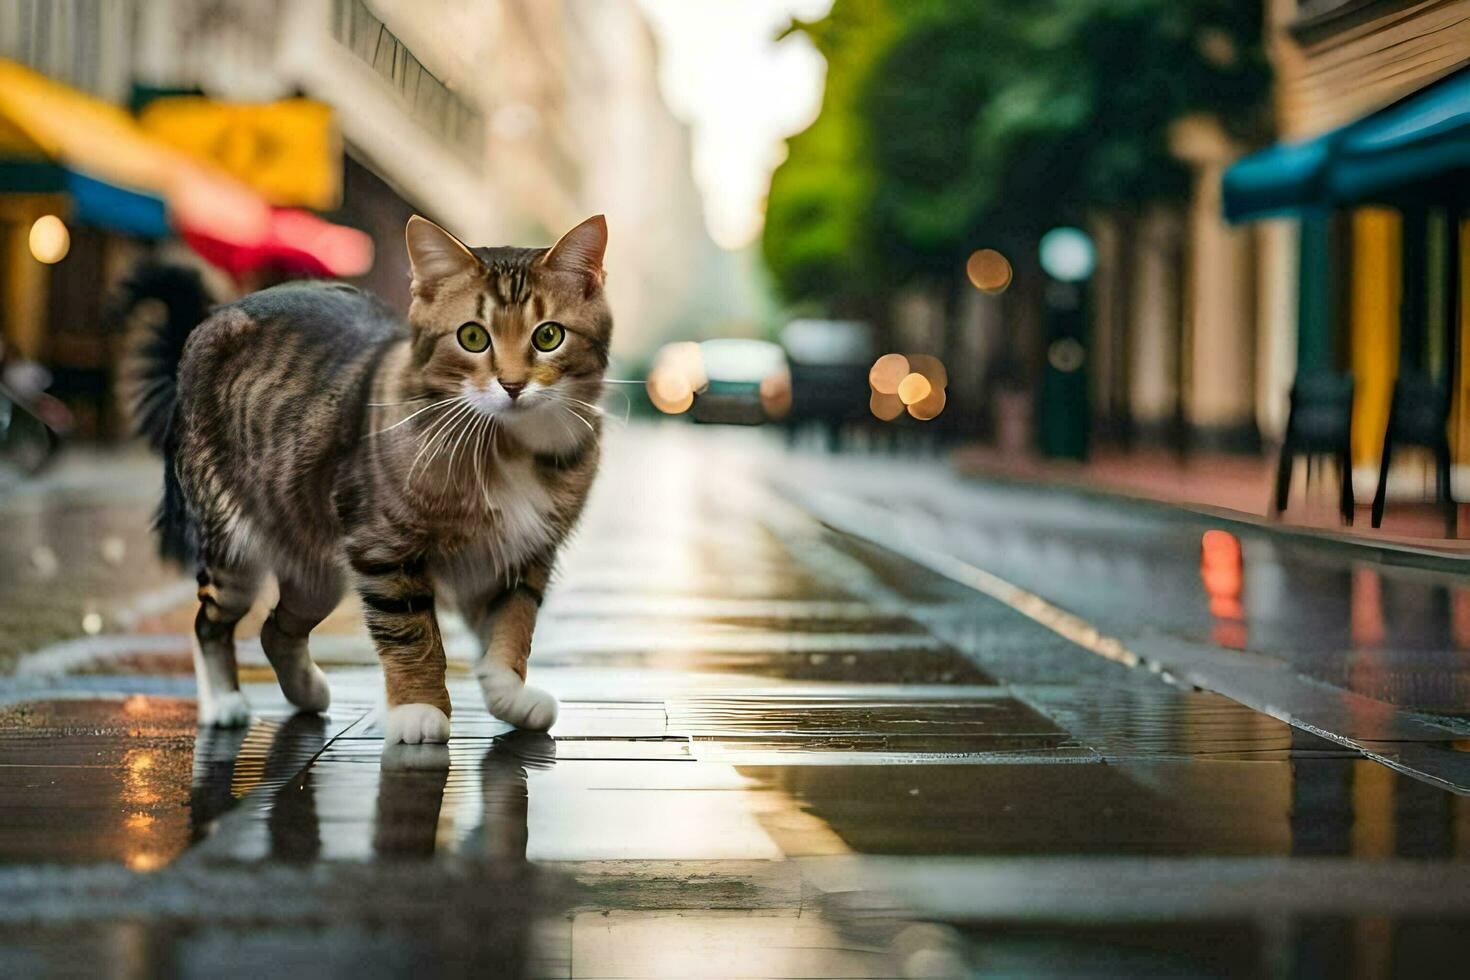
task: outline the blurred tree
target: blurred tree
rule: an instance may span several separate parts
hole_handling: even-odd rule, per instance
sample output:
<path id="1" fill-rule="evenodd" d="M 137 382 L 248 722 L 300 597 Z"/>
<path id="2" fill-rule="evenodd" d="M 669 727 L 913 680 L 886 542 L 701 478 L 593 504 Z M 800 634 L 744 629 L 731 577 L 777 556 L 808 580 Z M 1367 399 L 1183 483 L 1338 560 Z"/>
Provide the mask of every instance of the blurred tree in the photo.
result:
<path id="1" fill-rule="evenodd" d="M 782 296 L 789 302 L 814 304 L 830 312 L 860 315 L 865 305 L 874 299 L 872 238 L 868 233 L 874 177 L 868 126 L 858 112 L 858 97 L 866 78 L 899 30 L 893 0 L 839 0 L 826 17 L 814 22 L 794 21 L 782 37 L 799 32 L 807 36 L 827 60 L 827 75 L 821 111 L 812 125 L 788 141 L 788 157 L 777 170 L 770 189 L 762 244 L 764 255 Z"/>
<path id="2" fill-rule="evenodd" d="M 1181 199 L 1188 191 L 1187 173 L 1167 150 L 1170 123 L 1193 112 L 1215 115 L 1228 130 L 1242 135 L 1260 127 L 1270 77 L 1260 41 L 1262 15 L 1259 0 L 1038 0 L 1022 5 L 995 0 L 838 0 L 824 21 L 798 25 L 829 59 L 827 92 L 818 121 L 790 142 L 790 155 L 773 177 L 764 252 L 788 300 L 820 300 L 834 306 L 917 278 L 952 282 L 967 253 L 983 243 L 1028 256 L 1037 235 L 1054 224 L 1079 222 L 1090 208 L 1128 208 L 1155 199 Z"/>

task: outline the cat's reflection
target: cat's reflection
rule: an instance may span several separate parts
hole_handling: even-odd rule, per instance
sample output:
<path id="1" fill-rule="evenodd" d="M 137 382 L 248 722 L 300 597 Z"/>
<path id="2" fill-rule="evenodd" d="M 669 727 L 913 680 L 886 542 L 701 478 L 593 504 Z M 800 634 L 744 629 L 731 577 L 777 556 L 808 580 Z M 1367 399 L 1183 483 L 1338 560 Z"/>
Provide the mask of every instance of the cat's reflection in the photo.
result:
<path id="1" fill-rule="evenodd" d="M 221 728 L 211 726 L 199 728 L 195 738 L 190 799 L 190 817 L 191 843 L 196 843 L 207 836 L 214 822 L 237 803 L 232 788 L 236 763 L 247 733 L 245 728 Z"/>
<path id="2" fill-rule="evenodd" d="M 449 749 L 444 745 L 413 745 L 395 744 L 385 748 L 382 757 L 372 843 L 373 852 L 382 859 L 424 859 L 432 856 L 436 848 L 440 813 L 451 764 Z"/>
<path id="3" fill-rule="evenodd" d="M 190 819 L 195 842 L 213 838 L 210 846 L 297 864 L 317 860 L 323 854 L 314 762 L 326 743 L 324 720 L 318 715 L 296 714 L 273 732 L 261 724 L 249 730 L 201 728 L 196 736 Z M 374 812 L 360 812 L 359 820 L 372 819 L 371 850 L 378 858 L 388 860 L 424 860 L 438 850 L 441 815 L 452 777 L 458 794 L 466 788 L 458 777 L 470 775 L 451 766 L 450 749 L 443 745 L 395 746 L 383 751 Z M 525 863 L 528 841 L 528 771 L 555 765 L 556 741 L 544 733 L 516 731 L 491 741 L 480 761 L 481 824 L 460 842 L 461 853 L 508 865 Z M 269 800 L 250 820 L 219 822 L 248 787 L 253 798 Z M 350 785 L 320 784 L 326 806 L 334 809 Z M 259 837 L 259 816 L 265 817 L 265 841 Z"/>
<path id="4" fill-rule="evenodd" d="M 528 770 L 550 768 L 556 761 L 556 741 L 544 732 L 516 731 L 493 741 L 481 763 L 482 822 L 478 833 L 473 835 L 466 850 L 496 861 L 525 862 L 528 841 Z"/>
<path id="5" fill-rule="evenodd" d="M 273 739 L 266 758 L 262 780 L 265 785 L 280 784 L 273 796 L 267 821 L 271 858 L 292 863 L 305 863 L 315 860 L 322 851 L 311 762 L 321 751 L 325 743 L 326 721 L 317 713 L 299 713 L 287 720 Z"/>
<path id="6" fill-rule="evenodd" d="M 294 715 L 278 726 L 261 753 L 265 728 L 200 728 L 196 734 L 191 789 L 191 832 L 194 843 L 214 834 L 217 821 L 237 804 L 236 782 L 262 789 L 271 795 L 266 814 L 270 858 L 298 864 L 316 859 L 321 847 L 315 797 L 308 765 L 325 745 L 326 721 L 320 715 L 303 713 Z"/>
<path id="7" fill-rule="evenodd" d="M 389 746 L 383 753 L 372 848 L 379 857 L 389 859 L 424 859 L 433 856 L 437 847 L 441 812 L 451 773 L 449 749 L 443 745 Z M 497 861 L 524 862 L 528 837 L 528 769 L 547 768 L 555 762 L 555 741 L 547 734 L 517 731 L 493 740 L 481 760 L 480 787 L 482 802 L 482 824 L 462 844 L 463 853 Z"/>

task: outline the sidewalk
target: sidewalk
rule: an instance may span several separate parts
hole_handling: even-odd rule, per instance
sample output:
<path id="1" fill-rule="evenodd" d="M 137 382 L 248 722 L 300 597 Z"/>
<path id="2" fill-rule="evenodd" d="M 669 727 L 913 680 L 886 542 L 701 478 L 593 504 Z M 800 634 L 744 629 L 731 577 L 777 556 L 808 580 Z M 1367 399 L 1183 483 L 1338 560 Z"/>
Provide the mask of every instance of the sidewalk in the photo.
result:
<path id="1" fill-rule="evenodd" d="M 1213 453 L 1182 455 L 1165 450 L 1099 451 L 1089 461 L 1049 460 L 1038 455 L 1010 456 L 991 446 L 970 445 L 954 452 L 953 463 L 962 475 L 1057 483 L 1075 489 L 1136 498 L 1196 509 L 1232 512 L 1228 516 L 1255 523 L 1278 523 L 1269 511 L 1276 466 L 1275 455 L 1249 456 Z M 1295 469 L 1289 506 L 1278 522 L 1290 528 L 1321 532 L 1363 544 L 1428 550 L 1439 554 L 1470 557 L 1470 540 L 1447 537 L 1442 507 L 1426 503 L 1389 502 L 1381 529 L 1372 529 L 1369 512 L 1374 488 L 1355 486 L 1357 513 L 1352 527 L 1341 525 L 1336 508 L 1336 483 L 1331 474 L 1314 470 L 1310 493 L 1306 486 L 1306 466 L 1299 462 Z M 1466 520 L 1462 504 L 1460 525 L 1463 530 Z"/>

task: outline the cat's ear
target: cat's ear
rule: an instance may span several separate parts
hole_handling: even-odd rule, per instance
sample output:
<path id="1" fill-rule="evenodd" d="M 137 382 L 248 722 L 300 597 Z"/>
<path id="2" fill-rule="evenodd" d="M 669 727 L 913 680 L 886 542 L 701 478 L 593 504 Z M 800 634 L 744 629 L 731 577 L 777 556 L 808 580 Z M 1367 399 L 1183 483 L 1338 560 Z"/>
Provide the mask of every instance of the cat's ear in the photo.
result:
<path id="1" fill-rule="evenodd" d="M 601 285 L 603 278 L 603 262 L 608 233 L 605 217 L 599 214 L 587 219 L 566 233 L 539 261 L 542 266 L 552 271 L 574 273 L 586 276 L 593 284 Z"/>
<path id="2" fill-rule="evenodd" d="M 414 214 L 407 223 L 405 234 L 414 287 L 429 286 L 462 272 L 473 270 L 479 266 L 479 261 L 463 243 L 435 223 Z"/>

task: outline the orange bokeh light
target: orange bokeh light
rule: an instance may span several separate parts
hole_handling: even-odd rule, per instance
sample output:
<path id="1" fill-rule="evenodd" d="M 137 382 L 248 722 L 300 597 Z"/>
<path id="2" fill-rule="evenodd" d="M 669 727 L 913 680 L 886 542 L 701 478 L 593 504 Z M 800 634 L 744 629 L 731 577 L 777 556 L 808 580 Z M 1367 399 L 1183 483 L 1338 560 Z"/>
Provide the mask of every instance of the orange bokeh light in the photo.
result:
<path id="1" fill-rule="evenodd" d="M 911 372 L 908 359 L 903 354 L 891 353 L 879 357 L 870 370 L 869 379 L 871 388 L 876 392 L 889 395 L 897 394 L 899 383 Z"/>
<path id="2" fill-rule="evenodd" d="M 911 373 L 903 378 L 897 389 L 897 394 L 900 400 L 906 405 L 912 405 L 928 397 L 933 389 L 929 380 L 919 373 Z"/>
<path id="3" fill-rule="evenodd" d="M 908 357 L 911 372 L 922 375 L 930 384 L 932 388 L 942 389 L 947 387 L 948 381 L 947 372 L 942 362 L 936 357 L 926 354 L 913 354 Z"/>
<path id="4" fill-rule="evenodd" d="M 870 409 L 875 417 L 883 421 L 892 421 L 904 412 L 904 406 L 897 395 L 874 391 L 870 397 Z"/>
<path id="5" fill-rule="evenodd" d="M 934 387 L 929 395 L 919 401 L 907 406 L 907 411 L 913 418 L 923 421 L 931 420 L 939 415 L 944 409 L 947 399 L 944 388 Z"/>
<path id="6" fill-rule="evenodd" d="M 993 249 L 985 248 L 972 253 L 966 264 L 966 274 L 973 286 L 980 291 L 993 295 L 1001 293 L 1011 284 L 1013 277 L 1012 266 L 1003 254 Z"/>

